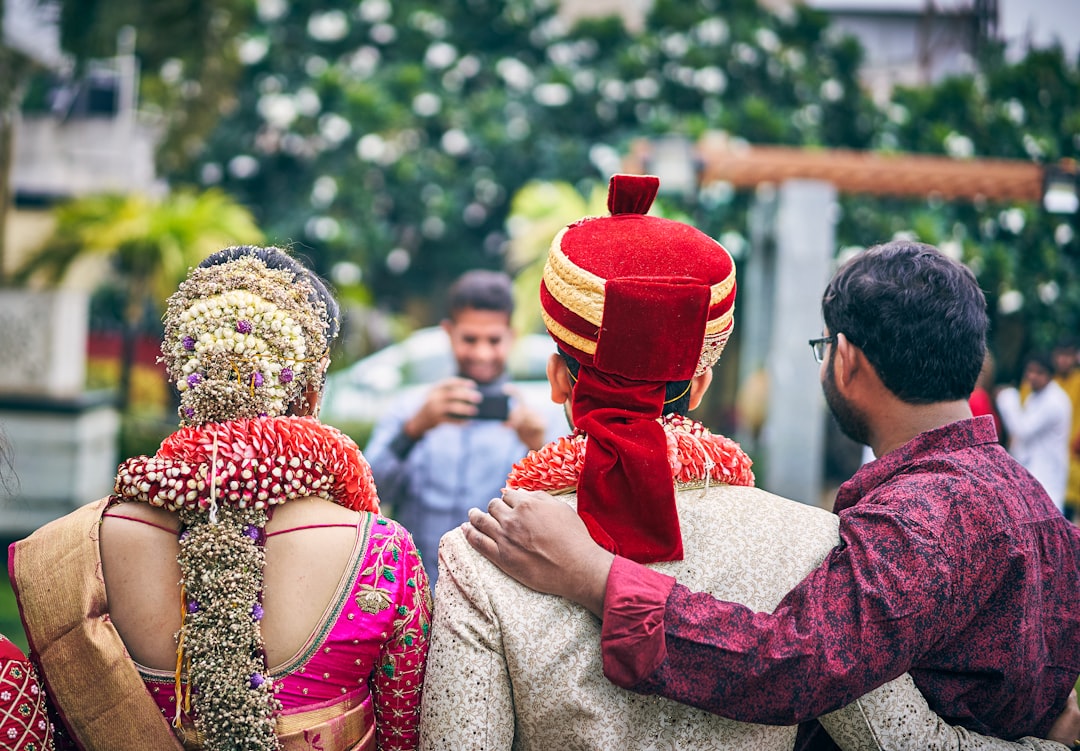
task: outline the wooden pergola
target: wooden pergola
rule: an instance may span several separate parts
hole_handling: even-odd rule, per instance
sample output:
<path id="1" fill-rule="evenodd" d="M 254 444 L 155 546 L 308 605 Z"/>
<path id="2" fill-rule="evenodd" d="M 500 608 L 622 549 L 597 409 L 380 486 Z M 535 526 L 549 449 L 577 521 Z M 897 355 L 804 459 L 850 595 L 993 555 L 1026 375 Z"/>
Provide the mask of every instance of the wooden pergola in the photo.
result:
<path id="1" fill-rule="evenodd" d="M 1043 196 L 1045 166 L 1022 160 L 992 159 L 957 159 L 941 156 L 854 151 L 850 150 L 751 145 L 733 141 L 721 133 L 708 133 L 692 146 L 700 166 L 699 179 L 702 185 L 724 180 L 737 188 L 749 188 L 764 183 L 779 183 L 792 179 L 814 179 L 832 183 L 839 192 L 886 196 L 918 197 L 937 196 L 947 200 L 998 200 L 1039 201 Z M 643 140 L 635 145 L 625 165 L 630 171 L 642 172 L 649 159 L 650 143 Z"/>

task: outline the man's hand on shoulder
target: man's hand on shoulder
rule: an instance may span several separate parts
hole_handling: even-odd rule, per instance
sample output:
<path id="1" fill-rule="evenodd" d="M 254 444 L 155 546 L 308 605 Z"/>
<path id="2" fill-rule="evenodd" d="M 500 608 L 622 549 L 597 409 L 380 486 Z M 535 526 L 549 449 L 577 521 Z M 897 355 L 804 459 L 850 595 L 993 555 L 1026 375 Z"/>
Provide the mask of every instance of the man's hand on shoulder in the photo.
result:
<path id="1" fill-rule="evenodd" d="M 526 586 L 539 591 L 564 597 L 580 604 L 598 616 L 602 615 L 607 578 L 614 556 L 593 541 L 580 517 L 570 506 L 540 491 L 509 490 L 504 490 L 503 499 L 492 499 L 486 513 L 474 508 L 469 511 L 469 522 L 462 526 L 466 538 L 472 546 L 506 573 Z"/>

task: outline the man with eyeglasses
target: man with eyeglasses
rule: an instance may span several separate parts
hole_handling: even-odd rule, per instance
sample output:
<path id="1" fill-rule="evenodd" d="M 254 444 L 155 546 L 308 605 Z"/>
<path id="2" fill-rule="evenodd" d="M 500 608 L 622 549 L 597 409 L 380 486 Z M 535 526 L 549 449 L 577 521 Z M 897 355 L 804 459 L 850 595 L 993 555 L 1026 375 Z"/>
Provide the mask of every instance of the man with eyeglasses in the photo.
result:
<path id="1" fill-rule="evenodd" d="M 823 295 L 824 336 L 810 340 L 827 403 L 845 434 L 873 448 L 876 457 L 839 489 L 834 508 L 839 517 L 841 543 L 768 614 L 690 591 L 672 579 L 599 548 L 565 507 L 541 494 L 509 491 L 489 504 L 489 514 L 470 512 L 469 542 L 506 572 L 530 587 L 572 599 L 601 617 L 605 675 L 616 684 L 636 692 L 660 695 L 751 723 L 791 724 L 822 715 L 908 671 L 934 708 L 946 721 L 997 737 L 1046 736 L 1059 713 L 1076 706 L 1070 692 L 1080 675 L 1080 530 L 1063 519 L 1038 482 L 999 446 L 992 417 L 972 418 L 967 400 L 982 366 L 988 322 L 985 299 L 971 271 L 927 245 L 900 241 L 872 248 L 843 265 Z M 828 747 L 809 724 L 804 729 L 801 748 Z M 797 540 L 777 540 L 777 555 Z"/>

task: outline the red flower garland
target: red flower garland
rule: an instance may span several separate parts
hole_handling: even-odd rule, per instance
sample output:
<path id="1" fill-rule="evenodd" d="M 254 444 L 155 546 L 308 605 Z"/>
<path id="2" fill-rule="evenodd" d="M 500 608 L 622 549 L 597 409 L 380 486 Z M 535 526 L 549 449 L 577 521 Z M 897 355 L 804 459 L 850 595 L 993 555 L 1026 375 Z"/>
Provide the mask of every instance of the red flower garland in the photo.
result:
<path id="1" fill-rule="evenodd" d="M 165 439 L 154 457 L 136 456 L 120 465 L 113 493 L 121 500 L 143 501 L 169 510 L 210 508 L 211 469 L 216 502 L 243 508 L 261 509 L 290 500 L 311 496 L 322 497 L 352 510 L 377 512 L 379 503 L 370 468 L 354 441 L 340 431 L 311 417 L 262 417 L 183 427 Z"/>
<path id="2" fill-rule="evenodd" d="M 713 434 L 699 422 L 676 414 L 670 414 L 661 419 L 667 437 L 668 457 L 674 483 L 683 485 L 706 481 L 741 486 L 754 486 L 755 479 L 751 468 L 752 461 L 736 442 L 724 436 Z M 513 467 L 508 477 L 508 487 L 526 490 L 563 490 L 575 488 L 584 462 L 587 435 L 578 431 L 571 435 L 562 437 L 530 453 Z"/>

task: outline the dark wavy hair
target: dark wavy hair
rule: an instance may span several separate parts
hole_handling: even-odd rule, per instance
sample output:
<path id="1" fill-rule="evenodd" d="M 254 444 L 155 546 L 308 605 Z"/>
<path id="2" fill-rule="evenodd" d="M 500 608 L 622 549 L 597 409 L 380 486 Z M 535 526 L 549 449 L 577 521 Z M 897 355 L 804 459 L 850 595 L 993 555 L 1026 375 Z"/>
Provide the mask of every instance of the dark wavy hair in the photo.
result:
<path id="1" fill-rule="evenodd" d="M 901 400 L 914 405 L 969 398 L 984 361 L 988 323 L 985 297 L 970 269 L 929 245 L 906 241 L 895 241 L 870 248 L 844 264 L 827 286 L 822 302 L 823 319 L 830 335 L 841 333 L 863 351 L 886 387 Z"/>
<path id="2" fill-rule="evenodd" d="M 465 272 L 455 280 L 448 292 L 448 307 L 451 319 L 455 318 L 457 314 L 467 309 L 505 313 L 509 316 L 513 314 L 514 302 L 511 278 L 506 273 L 494 271 L 478 269 Z"/>
<path id="3" fill-rule="evenodd" d="M 281 248 L 270 246 L 241 245 L 228 247 L 210 255 L 199 264 L 200 269 L 223 264 L 246 257 L 254 257 L 263 262 L 268 268 L 290 272 L 293 276 L 306 279 L 313 287 L 315 298 L 312 302 L 322 301 L 325 305 L 326 315 L 324 332 L 328 349 L 332 346 L 340 331 L 340 307 L 324 281 L 319 276 Z"/>

